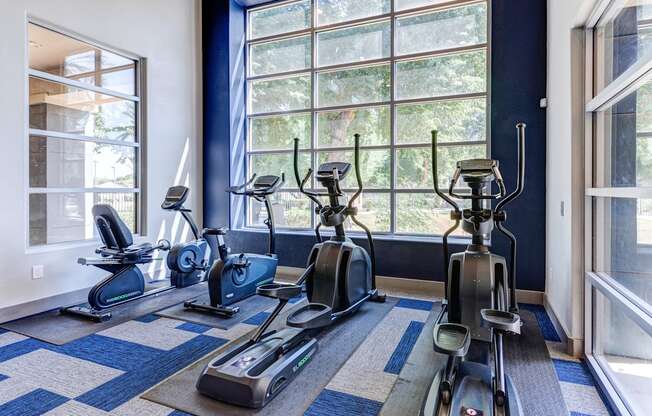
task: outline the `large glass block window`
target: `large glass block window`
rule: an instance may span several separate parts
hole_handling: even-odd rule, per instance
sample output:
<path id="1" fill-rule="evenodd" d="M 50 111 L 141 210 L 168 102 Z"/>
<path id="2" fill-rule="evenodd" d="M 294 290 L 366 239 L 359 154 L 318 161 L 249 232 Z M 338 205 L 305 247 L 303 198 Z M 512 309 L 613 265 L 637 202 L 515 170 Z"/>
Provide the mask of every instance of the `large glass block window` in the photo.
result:
<path id="1" fill-rule="evenodd" d="M 441 235 L 449 226 L 448 207 L 435 197 L 432 188 L 430 130 L 439 129 L 441 175 L 444 179 L 452 174 L 455 160 L 487 155 L 488 7 L 487 1 L 379 0 L 300 0 L 248 9 L 247 29 L 247 165 L 249 174 L 286 174 L 286 186 L 275 196 L 273 205 L 279 229 L 307 229 L 315 226 L 311 202 L 299 194 L 292 168 L 292 138 L 300 138 L 300 168 L 302 172 L 323 162 L 337 160 L 353 161 L 353 134 L 361 134 L 361 172 L 365 189 L 359 201 L 359 217 L 376 233 L 416 235 Z M 260 205 L 249 203 L 246 226 L 261 226 Z M 352 174 L 344 181 L 345 191 L 353 192 L 357 184 Z"/>
<path id="2" fill-rule="evenodd" d="M 29 246 L 36 246 L 93 239 L 95 232 L 91 210 L 93 205 L 106 202 L 114 207 L 133 232 L 139 232 L 139 186 L 140 132 L 138 128 L 138 114 L 141 103 L 138 91 L 138 60 L 99 47 L 31 22 L 28 25 L 28 51 L 29 55 L 28 82 L 29 119 L 28 154 L 29 184 Z"/>

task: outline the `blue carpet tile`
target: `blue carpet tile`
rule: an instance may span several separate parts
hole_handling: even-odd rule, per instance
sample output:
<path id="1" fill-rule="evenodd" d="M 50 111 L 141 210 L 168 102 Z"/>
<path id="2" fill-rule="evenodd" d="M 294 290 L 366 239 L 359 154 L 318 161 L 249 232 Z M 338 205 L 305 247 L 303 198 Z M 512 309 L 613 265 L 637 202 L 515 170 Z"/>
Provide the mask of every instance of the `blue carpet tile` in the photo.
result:
<path id="1" fill-rule="evenodd" d="M 519 307 L 526 310 L 530 311 L 534 314 L 537 320 L 543 336 L 546 341 L 561 342 L 561 340 L 552 322 L 545 309 L 542 305 L 527 304 L 523 303 L 519 303 Z"/>
<path id="2" fill-rule="evenodd" d="M 407 308 L 421 310 L 426 311 L 430 311 L 434 304 L 433 302 L 421 300 L 413 299 L 403 298 L 399 300 L 396 306 L 397 307 Z"/>
<path id="3" fill-rule="evenodd" d="M 378 414 L 381 409 L 383 404 L 380 402 L 332 390 L 324 389 L 306 411 L 303 416 L 374 416 Z"/>
<path id="4" fill-rule="evenodd" d="M 134 319 L 132 320 L 144 323 L 148 323 L 152 322 L 161 318 L 160 316 L 153 314 L 149 314 Z"/>
<path id="5" fill-rule="evenodd" d="M 39 349 L 44 349 L 63 354 L 127 372 L 140 370 L 143 359 L 152 360 L 162 360 L 168 353 L 155 348 L 94 334 L 74 341 L 64 345 L 59 346 L 32 339 L 23 340 L 0 348 L 0 363 Z"/>
<path id="6" fill-rule="evenodd" d="M 176 329 L 178 329 L 195 333 L 201 334 L 211 329 L 211 327 L 204 325 L 195 323 L 187 322 L 176 326 Z"/>
<path id="7" fill-rule="evenodd" d="M 410 354 L 424 326 L 424 322 L 411 321 L 400 340 L 388 361 L 384 369 L 385 372 L 398 375 L 402 369 Z"/>
<path id="8" fill-rule="evenodd" d="M 109 412 L 137 395 L 183 368 L 191 364 L 228 341 L 223 339 L 199 335 L 191 340 L 165 353 L 164 360 L 152 359 L 140 364 L 137 371 L 129 372 L 113 379 L 101 386 L 79 396 L 75 400 Z"/>
<path id="9" fill-rule="evenodd" d="M 560 381 L 589 386 L 596 386 L 588 368 L 582 363 L 557 359 L 552 359 L 553 363 L 559 379 Z"/>
<path id="10" fill-rule="evenodd" d="M 251 325 L 261 325 L 266 318 L 271 314 L 268 312 L 263 311 L 263 312 L 256 313 L 258 314 L 252 316 L 243 322 L 243 323 Z"/>
<path id="11" fill-rule="evenodd" d="M 0 415 L 15 416 L 34 416 L 43 414 L 65 403 L 69 399 L 43 389 L 37 389 L 0 406 Z"/>

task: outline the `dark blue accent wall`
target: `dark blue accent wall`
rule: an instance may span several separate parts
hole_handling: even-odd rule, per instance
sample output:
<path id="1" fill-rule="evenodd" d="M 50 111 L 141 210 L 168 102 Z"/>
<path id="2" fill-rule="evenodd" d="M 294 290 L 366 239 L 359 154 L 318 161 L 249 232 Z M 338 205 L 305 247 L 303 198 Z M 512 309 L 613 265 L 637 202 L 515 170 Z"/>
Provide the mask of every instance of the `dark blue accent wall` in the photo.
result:
<path id="1" fill-rule="evenodd" d="M 202 22 L 203 118 L 203 224 L 217 226 L 229 224 L 230 211 L 228 195 L 224 191 L 230 184 L 230 92 L 230 49 L 228 45 L 230 22 L 230 9 L 229 1 L 207 1 L 202 3 Z"/>
<path id="2" fill-rule="evenodd" d="M 522 195 L 507 207 L 508 215 L 507 227 L 514 233 L 518 241 L 517 268 L 518 288 L 543 291 L 545 287 L 545 253 L 546 143 L 546 112 L 538 106 L 540 99 L 546 97 L 546 47 L 547 43 L 546 0 L 515 1 L 509 0 L 492 0 L 491 57 L 491 157 L 500 161 L 500 167 L 508 189 L 515 188 L 517 165 L 516 155 L 517 145 L 515 124 L 520 121 L 526 122 L 526 172 L 525 189 Z M 505 255 L 509 252 L 509 241 L 498 233 L 494 233 L 492 251 Z"/>
<path id="3" fill-rule="evenodd" d="M 545 111 L 539 108 L 539 99 L 545 97 L 546 87 L 546 0 L 519 2 L 508 0 L 492 0 L 491 47 L 491 156 L 500 160 L 503 173 L 510 189 L 514 186 L 516 167 L 516 121 L 525 121 L 528 125 L 526 189 L 522 197 L 511 206 L 508 226 L 519 239 L 518 270 L 518 288 L 544 291 L 545 283 Z M 228 178 L 238 176 L 229 170 L 229 156 L 231 139 L 244 140 L 244 133 L 235 131 L 232 117 L 227 110 L 232 97 L 245 92 L 232 90 L 232 85 L 238 85 L 233 65 L 237 52 L 229 49 L 242 47 L 236 40 L 242 39 L 244 9 L 234 0 L 222 2 L 203 2 L 204 56 L 204 225 L 211 226 L 226 225 L 230 215 L 228 201 L 222 190 L 228 186 Z M 436 241 L 387 239 L 377 238 L 376 243 L 378 274 L 382 275 L 430 280 L 443 280 L 441 243 Z M 279 233 L 277 239 L 278 256 L 282 265 L 303 267 L 314 241 L 314 235 Z M 267 235 L 261 232 L 233 230 L 228 233 L 227 241 L 235 251 L 265 252 Z M 508 243 L 496 235 L 494 239 L 494 251 L 508 256 Z M 462 250 L 464 246 L 452 244 L 453 251 Z M 365 246 L 365 239 L 355 241 Z"/>

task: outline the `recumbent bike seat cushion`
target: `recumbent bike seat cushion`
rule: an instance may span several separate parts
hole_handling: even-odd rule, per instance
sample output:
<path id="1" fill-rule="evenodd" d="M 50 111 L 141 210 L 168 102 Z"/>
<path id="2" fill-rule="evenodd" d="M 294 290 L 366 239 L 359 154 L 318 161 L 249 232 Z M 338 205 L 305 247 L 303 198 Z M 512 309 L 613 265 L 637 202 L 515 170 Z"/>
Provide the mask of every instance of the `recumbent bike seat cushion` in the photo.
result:
<path id="1" fill-rule="evenodd" d="M 93 206 L 92 211 L 101 240 L 107 248 L 121 250 L 125 249 L 133 245 L 133 237 L 131 232 L 128 227 L 120 217 L 116 210 L 111 205 L 105 204 L 98 204 Z"/>

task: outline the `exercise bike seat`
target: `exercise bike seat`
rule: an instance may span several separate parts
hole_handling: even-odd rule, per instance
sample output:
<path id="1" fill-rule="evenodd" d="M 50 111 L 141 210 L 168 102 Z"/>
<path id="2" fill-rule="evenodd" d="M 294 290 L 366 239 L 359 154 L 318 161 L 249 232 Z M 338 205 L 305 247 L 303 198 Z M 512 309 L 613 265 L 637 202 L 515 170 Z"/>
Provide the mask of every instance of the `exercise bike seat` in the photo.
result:
<path id="1" fill-rule="evenodd" d="M 458 357 L 462 357 L 466 355 L 470 346 L 471 338 L 469 328 L 464 325 L 452 323 L 443 323 L 435 326 L 433 333 L 433 339 L 434 351 L 451 356 Z"/>
<path id="2" fill-rule="evenodd" d="M 274 283 L 270 283 L 259 286 L 256 290 L 256 294 L 263 296 L 277 299 L 287 301 L 300 295 L 301 295 L 302 287 L 299 285 L 286 284 Z"/>
<path id="3" fill-rule="evenodd" d="M 482 322 L 482 326 L 486 327 L 504 334 L 520 334 L 521 321 L 519 315 L 511 312 L 503 311 L 492 309 L 482 309 L 481 312 Z"/>
<path id="4" fill-rule="evenodd" d="M 324 327 L 329 325 L 333 322 L 332 307 L 318 303 L 309 303 L 289 315 L 286 322 L 288 326 L 297 328 L 308 329 L 315 329 Z"/>

